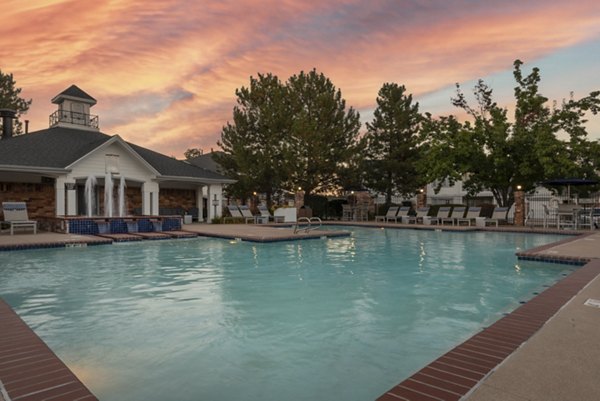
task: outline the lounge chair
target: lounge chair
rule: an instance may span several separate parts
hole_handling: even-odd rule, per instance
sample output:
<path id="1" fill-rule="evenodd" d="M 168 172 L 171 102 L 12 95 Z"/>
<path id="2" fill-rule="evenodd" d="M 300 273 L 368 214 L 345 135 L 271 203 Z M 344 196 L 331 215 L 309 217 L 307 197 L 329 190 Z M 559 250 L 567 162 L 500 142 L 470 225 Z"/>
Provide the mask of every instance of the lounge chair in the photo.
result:
<path id="1" fill-rule="evenodd" d="M 484 225 L 486 226 L 493 223 L 494 224 L 498 227 L 500 221 L 507 221 L 506 217 L 509 209 L 508 207 L 496 207 L 493 212 L 492 217 L 485 220 Z"/>
<path id="2" fill-rule="evenodd" d="M 265 224 L 269 222 L 271 220 L 275 221 L 275 217 L 271 214 L 267 206 L 263 205 L 259 205 L 258 208 L 259 213 L 260 211 L 260 215 L 256 217 L 256 221 Z"/>
<path id="3" fill-rule="evenodd" d="M 470 226 L 472 221 L 474 225 L 475 223 L 476 225 L 476 219 L 481 216 L 480 215 L 481 211 L 481 207 L 469 207 L 469 208 L 465 217 L 463 218 L 457 218 L 456 223 L 457 221 L 457 225 L 461 225 L 461 223 L 465 222 Z"/>
<path id="4" fill-rule="evenodd" d="M 224 218 L 225 221 L 229 220 L 233 220 L 238 218 L 242 219 L 244 217 L 241 212 L 237 205 L 228 205 L 227 208 L 230 214 L 230 216 Z"/>
<path id="5" fill-rule="evenodd" d="M 36 235 L 37 231 L 37 222 L 29 219 L 25 202 L 3 202 L 2 205 L 4 217 L 3 225 L 10 225 L 10 235 L 14 235 L 14 228 L 31 228 Z"/>
<path id="6" fill-rule="evenodd" d="M 423 223 L 424 219 L 428 214 L 430 209 L 429 207 L 421 207 L 416 209 L 416 216 L 408 216 L 407 220 L 409 224 L 412 223 L 418 224 L 419 222 Z"/>
<path id="7" fill-rule="evenodd" d="M 399 218 L 401 223 L 407 218 L 408 218 L 408 214 L 411 208 L 410 206 L 403 206 L 399 208 L 397 213 L 395 217 L 392 217 L 388 219 L 385 220 L 387 221 L 394 220 L 394 222 L 398 222 Z"/>
<path id="8" fill-rule="evenodd" d="M 384 215 L 375 216 L 375 220 L 376 222 L 380 220 L 383 221 L 388 221 L 388 219 L 395 219 L 397 213 L 399 208 L 398 206 L 390 206 L 388 209 L 387 213 Z"/>
<path id="9" fill-rule="evenodd" d="M 446 224 L 444 223 L 449 222 L 454 226 L 458 219 L 462 219 L 464 216 L 466 209 L 466 207 L 454 207 L 451 213 L 448 217 L 441 220 L 441 224 Z"/>
<path id="10" fill-rule="evenodd" d="M 238 207 L 241 212 L 242 216 L 245 220 L 246 224 L 250 221 L 254 223 L 256 223 L 256 216 L 254 216 L 247 205 L 242 205 Z"/>
<path id="11" fill-rule="evenodd" d="M 441 224 L 443 220 L 448 218 L 450 214 L 451 210 L 451 206 L 440 206 L 438 210 L 437 215 L 431 217 L 431 223 L 434 224 Z"/>

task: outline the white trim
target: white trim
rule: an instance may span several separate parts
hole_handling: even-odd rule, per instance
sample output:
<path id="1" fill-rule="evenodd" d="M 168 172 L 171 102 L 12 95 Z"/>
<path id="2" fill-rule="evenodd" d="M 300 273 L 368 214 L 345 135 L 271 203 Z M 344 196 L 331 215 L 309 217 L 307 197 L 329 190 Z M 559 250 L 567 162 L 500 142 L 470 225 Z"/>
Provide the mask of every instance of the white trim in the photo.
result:
<path id="1" fill-rule="evenodd" d="M 227 184 L 234 183 L 238 180 L 228 179 L 223 179 L 205 178 L 197 177 L 175 176 L 171 176 L 159 175 L 156 179 L 157 182 L 166 181 L 192 182 L 206 184 Z"/>
<path id="2" fill-rule="evenodd" d="M 81 157 L 66 167 L 67 168 L 72 168 L 76 164 L 86 158 L 93 153 L 107 147 L 116 142 L 123 146 L 132 156 L 143 164 L 150 171 L 157 176 L 160 176 L 160 173 L 153 167 L 141 156 L 134 150 L 118 135 L 114 135 L 108 140 Z"/>
<path id="3" fill-rule="evenodd" d="M 67 173 L 71 170 L 69 169 L 44 167 L 34 166 L 7 165 L 0 165 L 0 171 L 10 171 L 28 173 L 54 173 L 62 175 Z"/>

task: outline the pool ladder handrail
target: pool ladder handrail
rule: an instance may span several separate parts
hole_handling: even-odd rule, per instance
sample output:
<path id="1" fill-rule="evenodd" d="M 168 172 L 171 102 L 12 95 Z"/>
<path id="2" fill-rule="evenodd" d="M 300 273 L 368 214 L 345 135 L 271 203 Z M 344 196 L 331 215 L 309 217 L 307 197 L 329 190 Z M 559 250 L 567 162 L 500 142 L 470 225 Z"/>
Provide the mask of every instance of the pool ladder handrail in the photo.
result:
<path id="1" fill-rule="evenodd" d="M 308 233 L 309 231 L 318 229 L 322 226 L 322 222 L 320 218 L 318 217 L 314 217 L 310 218 L 306 217 L 301 217 L 297 219 L 296 224 L 294 228 L 294 234 L 298 234 L 298 231 L 304 231 L 304 233 Z M 307 223 L 306 227 L 300 227 L 301 223 Z M 318 224 L 318 226 L 312 226 L 313 222 Z"/>

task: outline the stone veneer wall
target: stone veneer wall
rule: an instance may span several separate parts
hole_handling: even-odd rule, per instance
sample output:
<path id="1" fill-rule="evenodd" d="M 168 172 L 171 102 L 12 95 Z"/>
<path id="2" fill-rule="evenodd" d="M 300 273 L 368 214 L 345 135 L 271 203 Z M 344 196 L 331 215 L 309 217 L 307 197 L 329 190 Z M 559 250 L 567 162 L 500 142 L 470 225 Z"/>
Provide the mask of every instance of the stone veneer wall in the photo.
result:
<path id="1" fill-rule="evenodd" d="M 165 189 L 161 188 L 159 194 L 159 202 L 160 208 L 182 208 L 186 210 L 196 207 L 196 190 L 178 189 Z"/>
<path id="2" fill-rule="evenodd" d="M 30 219 L 51 218 L 55 216 L 55 190 L 53 184 L 25 183 L 8 183 L 0 182 L 0 203 L 10 201 L 25 202 L 27 205 L 28 216 Z"/>

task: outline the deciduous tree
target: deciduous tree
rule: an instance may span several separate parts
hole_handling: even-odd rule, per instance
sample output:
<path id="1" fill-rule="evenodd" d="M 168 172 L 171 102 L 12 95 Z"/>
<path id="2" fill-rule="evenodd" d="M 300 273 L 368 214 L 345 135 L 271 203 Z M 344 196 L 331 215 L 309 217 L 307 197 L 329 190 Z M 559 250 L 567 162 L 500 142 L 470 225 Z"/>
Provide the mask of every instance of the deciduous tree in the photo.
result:
<path id="1" fill-rule="evenodd" d="M 474 92 L 477 105 L 473 108 L 457 83 L 457 96 L 452 100 L 454 105 L 468 114 L 471 119 L 462 124 L 451 116 L 436 120 L 429 117 L 425 125 L 425 138 L 428 144 L 427 156 L 421 168 L 431 182 L 436 179 L 463 180 L 464 187 L 472 195 L 484 189 L 491 190 L 498 204 L 509 207 L 514 202 L 513 191 L 518 184 L 526 190 L 533 189 L 536 184 L 546 179 L 565 177 L 595 178 L 598 144 L 588 140 L 585 125 L 586 112 L 596 114 L 600 106 L 600 92 L 596 91 L 581 99 L 564 101 L 560 107 L 548 105 L 548 99 L 539 93 L 540 71 L 535 67 L 527 77 L 521 71 L 522 61 L 515 60 L 513 74 L 517 84 L 514 91 L 516 101 L 514 119 L 510 122 L 507 109 L 499 106 L 493 101 L 492 90 L 481 79 L 475 87 Z M 560 136 L 568 136 L 566 140 Z"/>

